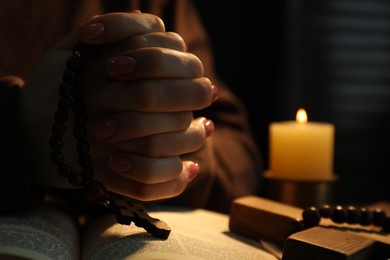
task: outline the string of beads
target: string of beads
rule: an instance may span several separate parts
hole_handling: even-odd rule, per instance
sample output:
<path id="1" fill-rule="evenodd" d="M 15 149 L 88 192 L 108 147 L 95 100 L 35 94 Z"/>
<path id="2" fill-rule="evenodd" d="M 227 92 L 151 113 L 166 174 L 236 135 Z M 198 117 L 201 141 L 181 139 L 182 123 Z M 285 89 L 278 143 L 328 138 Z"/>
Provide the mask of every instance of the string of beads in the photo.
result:
<path id="1" fill-rule="evenodd" d="M 325 204 L 318 208 L 313 206 L 305 209 L 302 213 L 302 217 L 303 219 L 302 224 L 305 226 L 302 228 L 308 228 L 319 225 L 321 218 L 325 218 L 329 219 L 333 222 L 339 224 L 347 223 L 348 224 L 354 224 L 364 226 L 375 225 L 373 226 L 381 227 L 383 232 L 390 233 L 390 216 L 384 210 L 379 208 L 371 209 L 364 207 L 346 206 L 344 207 L 340 205 L 332 206 Z"/>
<path id="2" fill-rule="evenodd" d="M 67 60 L 67 68 L 63 74 L 63 82 L 59 88 L 59 92 L 60 98 L 57 104 L 58 109 L 55 114 L 52 129 L 52 136 L 50 139 L 50 146 L 52 150 L 51 155 L 51 163 L 57 167 L 57 171 L 60 176 L 65 177 L 72 186 L 84 188 L 88 200 L 97 204 L 103 204 L 108 207 L 111 201 L 108 198 L 108 193 L 106 187 L 99 181 L 93 180 L 94 172 L 91 166 L 91 158 L 89 154 L 89 143 L 87 140 L 87 132 L 85 126 L 87 117 L 84 111 L 86 106 L 83 101 L 84 95 L 82 86 L 83 82 L 82 72 L 85 66 L 85 60 L 80 50 L 81 45 L 73 51 L 73 55 Z M 64 156 L 62 152 L 63 142 L 62 138 L 65 133 L 65 124 L 68 119 L 70 110 L 74 112 L 74 126 L 73 134 L 77 141 L 77 150 L 79 154 L 78 162 L 81 167 L 81 173 L 75 172 L 69 164 L 64 163 Z"/>
<path id="3" fill-rule="evenodd" d="M 152 218 L 145 212 L 142 204 L 113 198 L 103 183 L 94 179 L 94 171 L 92 167 L 92 160 L 89 151 L 90 147 L 87 138 L 87 131 L 85 126 L 87 121 L 87 116 L 85 112 L 83 71 L 85 67 L 88 50 L 85 45 L 79 43 L 74 50 L 72 56 L 67 60 L 66 69 L 63 74 L 63 81 L 59 88 L 59 93 L 60 97 L 57 104 L 57 110 L 54 116 L 54 122 L 52 126 L 52 135 L 50 139 L 51 155 L 50 160 L 53 165 L 57 167 L 57 171 L 60 176 L 65 177 L 72 186 L 82 188 L 85 192 L 87 199 L 91 202 L 105 207 L 115 214 L 118 223 L 128 225 L 134 222 L 137 226 L 142 227 L 148 232 L 157 237 L 167 239 L 170 233 L 170 227 L 162 221 Z M 74 171 L 70 165 L 64 162 L 64 154 L 62 153 L 63 143 L 63 137 L 65 133 L 65 123 L 67 122 L 70 112 L 73 112 L 74 124 L 73 135 L 77 142 L 76 148 L 78 153 L 78 163 L 81 168 L 81 172 Z"/>

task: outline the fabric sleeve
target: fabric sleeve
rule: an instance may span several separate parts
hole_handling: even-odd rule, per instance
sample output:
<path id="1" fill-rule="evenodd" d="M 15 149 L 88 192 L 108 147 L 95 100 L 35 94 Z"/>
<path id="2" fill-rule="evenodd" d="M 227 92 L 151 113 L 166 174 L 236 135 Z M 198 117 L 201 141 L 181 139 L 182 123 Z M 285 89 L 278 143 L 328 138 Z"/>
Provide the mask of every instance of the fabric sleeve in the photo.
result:
<path id="1" fill-rule="evenodd" d="M 174 30 L 182 36 L 187 43 L 188 51 L 194 53 L 202 60 L 205 70 L 205 76 L 211 79 L 219 90 L 219 99 L 208 108 L 194 113 L 194 117 L 204 116 L 212 120 L 215 125 L 215 131 L 208 139 L 204 147 L 197 152 L 183 156 L 198 162 L 201 168 L 201 173 L 189 186 L 185 192 L 171 202 L 196 207 L 201 207 L 223 212 L 228 212 L 233 199 L 241 196 L 258 194 L 261 186 L 261 178 L 263 163 L 261 154 L 252 134 L 244 105 L 220 79 L 216 74 L 214 68 L 214 62 L 207 36 L 197 12 L 191 1 L 184 1 L 178 0 L 177 5 Z"/>

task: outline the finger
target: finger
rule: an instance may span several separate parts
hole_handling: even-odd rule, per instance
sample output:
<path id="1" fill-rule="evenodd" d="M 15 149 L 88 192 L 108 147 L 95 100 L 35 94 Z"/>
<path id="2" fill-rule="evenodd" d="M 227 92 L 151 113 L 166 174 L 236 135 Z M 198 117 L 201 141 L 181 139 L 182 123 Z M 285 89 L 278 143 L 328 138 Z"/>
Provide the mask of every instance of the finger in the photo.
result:
<path id="1" fill-rule="evenodd" d="M 109 190 L 124 196 L 132 198 L 137 200 L 144 201 L 153 201 L 175 197 L 181 194 L 185 189 L 190 181 L 191 181 L 199 174 L 200 170 L 199 165 L 193 162 L 189 161 L 184 161 L 182 171 L 178 177 L 172 180 L 165 182 L 153 184 L 147 184 L 140 182 L 129 180 L 128 178 L 118 175 L 117 175 L 106 180 L 108 184 L 107 186 Z"/>
<path id="2" fill-rule="evenodd" d="M 181 51 L 186 51 L 187 47 L 183 39 L 179 34 L 172 32 L 154 32 L 152 33 L 147 33 L 135 35 L 124 40 L 115 45 L 111 45 L 107 48 L 113 57 L 116 53 L 124 52 L 125 51 L 148 47 L 155 47 L 166 48 Z"/>
<path id="3" fill-rule="evenodd" d="M 128 51 L 109 59 L 107 66 L 107 70 L 110 76 L 120 80 L 133 80 L 147 78 L 197 78 L 203 76 L 203 65 L 199 58 L 193 54 L 169 49 L 151 47 Z"/>
<path id="4" fill-rule="evenodd" d="M 154 157 L 164 157 L 175 156 L 193 152 L 201 148 L 204 144 L 207 137 L 213 132 L 214 128 L 213 122 L 205 118 L 198 118 L 197 120 L 193 120 L 190 126 L 186 131 L 171 133 L 154 135 L 125 142 L 117 143 L 116 145 L 116 149 L 124 152 L 133 153 L 140 155 Z"/>
<path id="5" fill-rule="evenodd" d="M 159 17 L 145 13 L 112 13 L 96 16 L 86 22 L 73 31 L 50 49 L 53 50 L 64 50 L 71 51 L 77 43 L 80 40 L 86 43 L 96 45 L 101 45 L 113 43 L 118 43 L 132 36 L 135 36 L 143 33 L 164 32 L 165 28 L 163 21 Z M 137 39 L 133 39 L 133 44 L 138 43 L 139 45 L 143 39 L 145 44 L 153 44 L 158 42 L 158 39 L 152 36 L 150 39 L 146 37 L 145 38 L 141 37 Z M 174 36 L 170 35 L 172 40 Z M 160 41 L 161 44 L 166 42 Z M 175 37 L 177 41 L 179 38 Z"/>
<path id="6" fill-rule="evenodd" d="M 140 182 L 146 184 L 152 184 L 161 183 L 173 180 L 178 177 L 181 173 L 183 168 L 181 158 L 177 156 L 173 157 L 154 158 L 148 157 L 138 156 L 134 154 L 124 153 L 118 153 L 113 156 L 109 158 L 107 165 L 108 169 L 112 170 L 112 171 L 132 180 Z"/>
<path id="7" fill-rule="evenodd" d="M 144 33 L 157 32 L 165 32 L 165 27 L 163 21 L 158 17 L 154 15 L 146 13 L 137 13 L 117 12 L 115 13 L 110 13 L 96 16 L 82 25 L 78 29 L 78 36 L 81 41 L 86 43 L 95 45 L 110 44 L 118 42 L 135 35 Z"/>
<path id="8" fill-rule="evenodd" d="M 171 132 L 184 131 L 190 124 L 193 117 L 192 112 L 188 111 L 188 112 L 155 113 L 149 113 L 127 112 L 118 114 L 114 114 L 104 118 L 99 119 L 96 123 L 91 124 L 91 134 L 96 139 L 107 143 L 111 143 L 144 137 L 150 135 Z"/>
<path id="9" fill-rule="evenodd" d="M 218 90 L 208 78 L 203 77 L 195 79 L 170 79 L 148 80 L 142 80 L 134 82 L 123 82 L 119 81 L 111 82 L 109 87 L 103 87 L 99 88 L 95 86 L 87 94 L 87 108 L 93 108 L 96 114 L 118 113 L 126 111 L 153 112 L 169 112 L 195 110 L 202 109 L 211 105 L 218 97 Z"/>
<path id="10" fill-rule="evenodd" d="M 171 32 L 158 33 L 149 33 L 137 35 L 131 37 L 125 40 L 118 43 L 105 46 L 99 46 L 99 51 L 95 51 L 93 55 L 88 56 L 87 74 L 89 70 L 94 76 L 93 78 L 89 78 L 89 82 L 92 79 L 99 81 L 110 79 L 113 79 L 107 72 L 107 61 L 121 53 L 131 50 L 135 50 L 141 48 L 151 47 L 166 48 L 179 51 L 185 51 L 187 47 L 184 41 L 178 34 Z"/>

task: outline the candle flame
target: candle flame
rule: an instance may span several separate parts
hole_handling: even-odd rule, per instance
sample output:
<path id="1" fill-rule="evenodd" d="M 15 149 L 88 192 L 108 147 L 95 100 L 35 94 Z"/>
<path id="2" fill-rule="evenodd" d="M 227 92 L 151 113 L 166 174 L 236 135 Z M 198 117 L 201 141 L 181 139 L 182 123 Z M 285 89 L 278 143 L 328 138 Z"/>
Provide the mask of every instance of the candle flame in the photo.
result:
<path id="1" fill-rule="evenodd" d="M 308 120 L 307 114 L 305 110 L 302 108 L 298 109 L 298 110 L 296 114 L 296 121 L 300 123 L 306 123 Z"/>

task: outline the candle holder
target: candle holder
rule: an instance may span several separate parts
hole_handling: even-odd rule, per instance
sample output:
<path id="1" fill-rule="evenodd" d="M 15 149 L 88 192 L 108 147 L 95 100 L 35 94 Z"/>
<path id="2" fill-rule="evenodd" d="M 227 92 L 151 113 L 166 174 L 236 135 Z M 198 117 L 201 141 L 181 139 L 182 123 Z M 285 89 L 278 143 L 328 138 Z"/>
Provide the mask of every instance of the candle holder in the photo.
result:
<path id="1" fill-rule="evenodd" d="M 273 178 L 269 172 L 265 172 L 265 197 L 269 199 L 277 201 L 294 206 L 302 208 L 306 208 L 312 206 L 319 207 L 325 204 L 331 204 L 333 200 L 333 186 L 334 182 L 339 178 L 335 177 L 329 180 L 292 180 L 276 178 Z"/>

